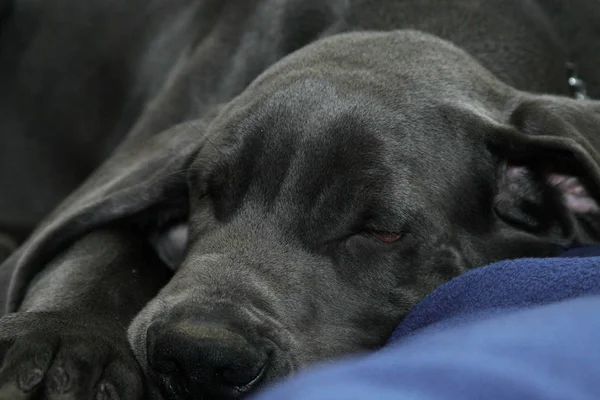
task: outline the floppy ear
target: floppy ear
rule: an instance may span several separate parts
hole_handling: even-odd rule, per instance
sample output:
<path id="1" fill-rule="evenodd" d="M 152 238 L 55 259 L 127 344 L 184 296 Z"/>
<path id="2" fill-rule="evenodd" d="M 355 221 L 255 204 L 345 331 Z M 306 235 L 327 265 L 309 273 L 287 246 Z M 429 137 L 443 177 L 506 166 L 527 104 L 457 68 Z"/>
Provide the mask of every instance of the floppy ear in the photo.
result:
<path id="1" fill-rule="evenodd" d="M 6 310 L 11 313 L 16 310 L 23 296 L 28 283 L 59 249 L 83 234 L 101 225 L 133 215 L 152 206 L 176 197 L 187 196 L 186 169 L 192 157 L 206 142 L 205 134 L 206 128 L 202 121 L 187 122 L 138 143 L 132 140 L 124 142 L 102 166 L 55 210 L 44 221 L 29 238 L 0 268 L 4 275 L 11 271 Z"/>
<path id="2" fill-rule="evenodd" d="M 555 96 L 530 96 L 521 100 L 510 116 L 510 126 L 497 130 L 487 138 L 493 153 L 503 160 L 495 203 L 495 213 L 509 225 L 529 232 L 565 247 L 599 242 L 600 236 L 600 101 L 577 100 Z"/>

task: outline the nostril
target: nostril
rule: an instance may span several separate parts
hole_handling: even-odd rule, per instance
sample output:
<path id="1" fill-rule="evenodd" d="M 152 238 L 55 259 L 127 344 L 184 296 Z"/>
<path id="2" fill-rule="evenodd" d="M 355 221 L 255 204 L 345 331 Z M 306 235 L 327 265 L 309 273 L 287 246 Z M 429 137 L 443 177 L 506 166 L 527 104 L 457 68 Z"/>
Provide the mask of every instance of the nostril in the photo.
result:
<path id="1" fill-rule="evenodd" d="M 223 377 L 227 383 L 226 384 L 234 388 L 241 393 L 245 393 L 249 391 L 253 388 L 258 385 L 264 376 L 267 369 L 267 364 L 264 364 L 260 370 L 253 376 L 248 380 L 242 383 L 239 379 L 239 375 L 235 375 L 231 374 L 231 371 L 224 371 Z"/>
<path id="2" fill-rule="evenodd" d="M 248 344 L 244 347 L 233 346 L 229 347 L 222 344 L 214 343 L 205 354 L 205 361 L 208 364 L 199 364 L 205 367 L 205 372 L 212 371 L 212 379 L 214 384 L 222 387 L 236 390 L 240 392 L 245 392 L 260 382 L 268 369 L 270 357 L 268 353 L 263 352 Z"/>
<path id="3" fill-rule="evenodd" d="M 150 366 L 154 372 L 156 381 L 160 386 L 163 391 L 163 394 L 166 394 L 168 398 L 178 398 L 180 394 L 188 392 L 188 379 L 184 371 L 177 361 L 164 358 L 159 355 Z"/>
<path id="4" fill-rule="evenodd" d="M 223 367 L 215 368 L 215 379 L 219 381 L 224 386 L 233 388 L 244 391 L 253 386 L 261 380 L 268 368 L 268 362 L 270 358 L 268 354 L 257 351 L 253 348 L 247 348 L 243 350 L 239 349 L 231 354 L 233 357 L 229 361 L 222 364 Z"/>

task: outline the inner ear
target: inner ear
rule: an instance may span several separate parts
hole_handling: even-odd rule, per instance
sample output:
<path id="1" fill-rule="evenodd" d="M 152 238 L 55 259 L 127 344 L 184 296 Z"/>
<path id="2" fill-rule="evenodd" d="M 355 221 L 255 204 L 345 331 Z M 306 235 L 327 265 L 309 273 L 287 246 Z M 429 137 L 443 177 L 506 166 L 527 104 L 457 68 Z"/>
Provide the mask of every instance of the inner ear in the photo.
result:
<path id="1" fill-rule="evenodd" d="M 570 246 L 594 243 L 600 241 L 600 141 L 597 134 L 600 123 L 600 102 L 574 100 L 558 96 L 522 95 L 508 116 L 508 121 L 498 121 L 485 137 L 490 151 L 496 158 L 497 163 L 501 164 L 495 208 L 496 214 L 511 225 L 533 233 L 543 239 Z"/>
<path id="2" fill-rule="evenodd" d="M 582 181 L 576 176 L 558 173 L 550 173 L 546 179 L 547 183 L 552 187 L 560 194 L 563 203 L 567 209 L 574 213 L 599 213 L 600 209 L 597 201 L 593 198 Z"/>
<path id="3" fill-rule="evenodd" d="M 561 235 L 566 227 L 557 216 L 562 215 L 565 211 L 561 196 L 554 186 L 548 184 L 548 177 L 541 169 L 518 163 L 507 162 L 502 164 L 499 172 L 497 193 L 494 203 L 494 210 L 499 217 L 509 224 L 523 230 L 540 235 Z"/>
<path id="4" fill-rule="evenodd" d="M 504 167 L 500 179 L 500 191 L 504 193 L 510 193 L 511 195 L 524 197 L 533 202 L 538 198 L 543 197 L 543 192 L 549 189 L 548 195 L 554 197 L 558 196 L 561 204 L 571 212 L 580 214 L 587 213 L 600 213 L 600 207 L 596 199 L 594 199 L 583 180 L 574 173 L 564 172 L 555 172 L 549 169 L 545 171 L 524 165 L 506 163 Z"/>
<path id="5" fill-rule="evenodd" d="M 494 203 L 494 211 L 502 220 L 514 227 L 567 246 L 583 244 L 597 240 L 598 229 L 595 227 L 600 217 L 600 206 L 593 194 L 593 182 L 579 162 L 569 151 L 551 150 L 538 147 L 532 148 L 528 146 L 511 146 L 512 154 L 503 153 L 504 162 L 500 162 L 497 193 Z"/>

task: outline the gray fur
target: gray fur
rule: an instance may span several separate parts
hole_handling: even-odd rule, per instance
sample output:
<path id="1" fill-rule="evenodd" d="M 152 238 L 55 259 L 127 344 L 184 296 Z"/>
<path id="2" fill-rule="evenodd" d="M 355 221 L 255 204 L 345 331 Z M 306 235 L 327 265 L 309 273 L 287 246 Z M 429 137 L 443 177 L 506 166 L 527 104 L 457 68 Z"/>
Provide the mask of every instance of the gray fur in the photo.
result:
<path id="1" fill-rule="evenodd" d="M 37 337 L 32 325 L 55 332 L 44 343 L 51 348 L 57 336 L 73 337 L 82 353 L 93 351 L 116 363 L 101 372 L 110 378 L 126 367 L 125 380 L 135 381 L 134 354 L 147 379 L 146 392 L 154 398 L 181 399 L 186 391 L 197 397 L 238 398 L 314 363 L 337 356 L 378 348 L 411 307 L 445 281 L 471 268 L 506 258 L 555 255 L 567 246 L 596 243 L 600 236 L 596 206 L 600 193 L 600 103 L 569 99 L 565 63 L 575 61 L 592 97 L 600 96 L 600 33 L 600 5 L 594 1 L 445 1 L 271 0 L 239 2 L 177 0 L 169 3 L 154 0 L 145 9 L 131 2 L 99 6 L 92 1 L 80 10 L 98 24 L 95 32 L 112 32 L 106 16 L 118 9 L 131 26 L 140 26 L 115 43 L 114 56 L 131 41 L 117 71 L 126 75 L 122 96 L 72 100 L 58 116 L 66 139 L 80 130 L 74 116 L 83 117 L 101 101 L 115 101 L 117 112 L 99 116 L 105 125 L 88 132 L 93 147 L 75 143 L 105 162 L 45 219 L 1 268 L 8 287 L 7 311 L 14 313 L 0 320 L 0 340 L 6 350 L 18 326 L 27 326 L 22 346 Z M 148 237 L 149 242 L 183 221 L 188 224 L 187 251 L 170 280 L 155 254 L 132 238 Z M 24 391 L 15 371 L 28 370 L 30 353 L 10 350 L 0 394 Z M 105 314 L 122 322 L 110 344 L 99 340 L 91 328 L 103 321 L 90 311 L 100 290 Z M 125 271 L 142 271 L 150 278 L 124 285 L 115 284 L 115 264 Z M 74 48 L 100 46 L 101 40 L 80 35 L 53 61 L 65 60 Z M 225 384 L 212 376 L 217 367 L 232 372 L 231 356 L 244 366 Z M 113 389 L 91 382 L 94 389 L 74 388 L 83 399 L 91 390 L 113 390 L 125 397 L 124 379 L 116 379 Z M 127 292 L 137 298 L 124 310 L 114 304 Z M 27 131 L 26 114 L 15 113 L 10 120 Z M 402 239 L 387 244 L 376 238 L 383 231 Z M 16 18 L 36 2 L 20 1 Z M 36 388 L 52 395 L 59 389 L 39 383 Z M 71 323 L 58 330 L 56 325 L 68 315 Z M 140 387 L 125 398 L 142 398 Z M 133 353 L 127 354 L 124 324 Z M 20 86 L 35 85 L 35 79 L 16 82 Z M 175 260 L 158 248 L 163 261 Z M 73 81 L 80 91 L 88 81 Z M 42 41 L 59 40 L 58 36 L 46 35 Z M 247 387 L 252 374 L 261 379 Z M 58 368 L 47 364 L 50 377 Z"/>

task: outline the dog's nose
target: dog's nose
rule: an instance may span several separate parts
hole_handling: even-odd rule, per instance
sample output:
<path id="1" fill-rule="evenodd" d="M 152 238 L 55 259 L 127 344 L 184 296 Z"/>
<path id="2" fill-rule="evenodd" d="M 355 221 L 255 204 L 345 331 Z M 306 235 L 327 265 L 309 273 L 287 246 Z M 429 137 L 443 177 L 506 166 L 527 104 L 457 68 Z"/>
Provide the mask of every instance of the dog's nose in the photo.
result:
<path id="1" fill-rule="evenodd" d="M 252 345 L 242 336 L 223 327 L 212 325 L 204 325 L 191 322 L 180 321 L 176 323 L 161 326 L 154 324 L 149 327 L 147 334 L 148 361 L 156 376 L 164 396 L 170 399 L 202 398 L 225 399 L 235 399 L 247 393 L 261 381 L 267 370 L 269 358 L 267 352 Z"/>

